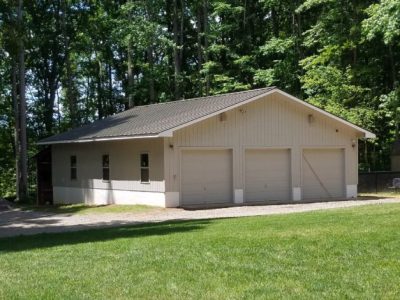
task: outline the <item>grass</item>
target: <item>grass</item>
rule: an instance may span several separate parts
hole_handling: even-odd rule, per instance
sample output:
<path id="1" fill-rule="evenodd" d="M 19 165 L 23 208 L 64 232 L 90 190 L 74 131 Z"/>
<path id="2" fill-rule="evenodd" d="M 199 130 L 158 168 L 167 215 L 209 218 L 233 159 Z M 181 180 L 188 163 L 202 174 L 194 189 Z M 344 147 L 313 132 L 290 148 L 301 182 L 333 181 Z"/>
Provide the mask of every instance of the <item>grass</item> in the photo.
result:
<path id="1" fill-rule="evenodd" d="M 59 214 L 80 214 L 103 213 L 138 213 L 145 212 L 157 209 L 157 208 L 149 206 L 143 205 L 107 205 L 91 206 L 83 204 L 59 205 L 40 206 L 20 204 L 21 205 L 16 206 L 24 210 L 31 210 L 43 212 L 47 212 Z"/>
<path id="2" fill-rule="evenodd" d="M 389 191 L 387 192 L 368 193 L 360 193 L 358 194 L 359 198 L 363 199 L 366 198 L 400 198 L 400 191 Z"/>
<path id="3" fill-rule="evenodd" d="M 172 222 L 58 234 L 44 234 L 33 236 L 0 239 L 0 299 L 248 299 L 282 298 L 303 299 L 326 299 L 347 298 L 370 299 L 400 299 L 400 204 L 382 204 L 353 208 L 294 214 L 230 219 Z"/>

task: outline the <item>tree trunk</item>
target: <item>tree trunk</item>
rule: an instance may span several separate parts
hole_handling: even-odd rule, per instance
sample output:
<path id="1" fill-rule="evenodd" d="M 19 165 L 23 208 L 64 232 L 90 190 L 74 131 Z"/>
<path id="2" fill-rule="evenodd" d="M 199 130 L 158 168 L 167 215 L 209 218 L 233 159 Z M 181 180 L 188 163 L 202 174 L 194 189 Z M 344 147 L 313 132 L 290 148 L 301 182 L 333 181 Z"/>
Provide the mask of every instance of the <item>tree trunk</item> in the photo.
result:
<path id="1" fill-rule="evenodd" d="M 204 56 L 204 63 L 208 63 L 208 0 L 204 0 L 203 7 L 203 22 L 204 26 L 203 30 L 204 42 L 204 48 L 203 52 Z M 205 95 L 208 96 L 210 92 L 210 77 L 208 73 L 206 74 L 205 83 L 206 83 L 205 90 Z"/>
<path id="2" fill-rule="evenodd" d="M 51 75 L 50 76 L 51 72 L 48 67 L 51 67 L 46 65 L 44 69 L 45 69 L 45 77 L 43 80 L 43 85 L 44 105 L 43 120 L 45 127 L 45 132 L 46 136 L 50 136 L 52 132 L 53 124 L 52 120 L 53 116 L 53 112 L 52 107 L 50 104 L 50 93 L 51 87 L 50 87 L 52 80 L 50 79 Z M 52 67 L 55 64 L 51 64 Z"/>
<path id="3" fill-rule="evenodd" d="M 147 52 L 149 67 L 150 72 L 149 73 L 149 99 L 150 103 L 155 103 L 155 90 L 154 71 L 154 60 L 153 47 L 152 45 L 148 47 Z"/>
<path id="4" fill-rule="evenodd" d="M 60 102 L 60 97 L 58 91 L 57 92 L 57 127 L 60 128 L 61 128 L 61 117 Z"/>
<path id="5" fill-rule="evenodd" d="M 18 98 L 17 85 L 17 70 L 15 61 L 12 61 L 11 77 L 12 87 L 12 95 L 14 114 L 14 123 L 15 121 L 14 128 L 14 149 L 16 168 L 16 191 L 17 201 L 20 201 L 20 182 L 21 178 L 20 153 L 20 132 L 19 125 L 20 127 L 19 110 Z"/>
<path id="6" fill-rule="evenodd" d="M 98 65 L 97 84 L 97 104 L 98 114 L 98 118 L 101 119 L 104 117 L 103 95 L 102 79 L 103 75 L 102 69 L 102 65 L 100 60 L 98 60 Z"/>
<path id="7" fill-rule="evenodd" d="M 108 71 L 108 105 L 107 114 L 110 115 L 114 114 L 115 110 L 114 99 L 113 87 L 112 83 L 113 78 L 112 77 L 112 66 L 110 62 L 107 67 Z"/>
<path id="8" fill-rule="evenodd" d="M 26 201 L 28 196 L 28 192 L 27 157 L 27 145 L 26 122 L 26 111 L 25 88 L 25 67 L 24 44 L 23 37 L 24 39 L 23 28 L 23 0 L 19 0 L 18 11 L 18 22 L 20 30 L 18 40 L 18 52 L 19 74 L 19 108 L 20 130 L 20 155 L 21 175 L 19 185 L 19 195 L 18 199 L 21 201 Z"/>
<path id="9" fill-rule="evenodd" d="M 181 89 L 181 66 L 182 46 L 181 42 L 183 38 L 182 29 L 183 31 L 183 11 L 181 8 L 181 24 L 178 24 L 179 19 L 178 6 L 178 0 L 173 0 L 173 29 L 174 51 L 174 90 L 174 96 L 175 100 L 182 98 Z"/>
<path id="10" fill-rule="evenodd" d="M 62 30 L 63 34 L 64 44 L 65 62 L 66 80 L 64 83 L 65 85 L 64 87 L 66 91 L 66 98 L 68 106 L 68 110 L 70 121 L 70 126 L 75 127 L 79 125 L 77 114 L 78 110 L 77 103 L 77 95 L 74 84 L 74 78 L 72 71 L 70 53 L 70 40 L 67 29 L 67 7 L 66 0 L 62 0 L 61 5 L 62 12 L 61 23 Z M 56 86 L 57 89 L 57 83 Z"/>
<path id="11" fill-rule="evenodd" d="M 277 38 L 279 34 L 279 23 L 277 13 L 275 9 L 273 7 L 271 10 L 271 14 L 272 28 L 273 36 Z"/>
<path id="12" fill-rule="evenodd" d="M 395 62 L 393 53 L 393 49 L 391 44 L 388 45 L 389 55 L 390 66 L 391 74 L 391 86 L 392 84 L 391 88 L 394 89 L 396 88 L 397 84 L 396 77 Z"/>
<path id="13" fill-rule="evenodd" d="M 49 93 L 48 102 L 46 102 L 47 110 L 46 108 L 47 114 L 46 122 L 47 126 L 47 130 L 48 134 L 53 134 L 54 126 L 54 110 L 55 102 L 58 86 L 58 70 L 59 72 L 58 65 L 58 57 L 57 59 L 59 48 L 55 43 L 52 58 L 52 63 L 50 71 L 48 78 L 48 83 Z"/>
<path id="14" fill-rule="evenodd" d="M 89 116 L 90 112 L 89 107 L 92 97 L 92 87 L 91 78 L 90 76 L 86 76 L 85 81 L 86 79 L 86 87 L 87 85 L 85 96 L 85 107 L 82 119 L 83 124 L 85 124 L 89 122 Z"/>
<path id="15" fill-rule="evenodd" d="M 127 61 L 128 89 L 128 108 L 130 108 L 134 107 L 134 99 L 133 95 L 134 83 L 133 69 L 132 56 L 132 52 L 131 54 L 132 49 L 131 45 L 131 41 L 128 42 L 127 57 Z"/>
<path id="16" fill-rule="evenodd" d="M 78 110 L 76 92 L 75 92 L 73 76 L 72 74 L 71 61 L 69 51 L 69 42 L 65 42 L 65 69 L 67 78 L 65 87 L 66 91 L 65 95 L 67 99 L 68 106 L 68 110 L 70 121 L 70 127 L 75 127 L 79 125 L 79 123 L 77 115 Z"/>
<path id="17" fill-rule="evenodd" d="M 197 59 L 198 63 L 199 81 L 199 96 L 203 96 L 203 88 L 204 88 L 202 79 L 201 72 L 203 65 L 203 47 L 202 38 L 204 35 L 204 27 L 203 20 L 204 22 L 203 14 L 203 10 L 201 6 L 197 8 L 197 22 L 196 26 L 197 38 Z"/>

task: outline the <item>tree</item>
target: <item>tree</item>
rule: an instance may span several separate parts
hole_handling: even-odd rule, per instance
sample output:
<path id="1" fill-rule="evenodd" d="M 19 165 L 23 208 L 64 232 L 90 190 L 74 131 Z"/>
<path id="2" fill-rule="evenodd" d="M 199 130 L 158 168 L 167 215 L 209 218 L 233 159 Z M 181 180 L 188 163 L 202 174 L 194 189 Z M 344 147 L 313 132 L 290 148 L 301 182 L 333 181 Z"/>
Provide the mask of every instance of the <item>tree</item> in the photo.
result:
<path id="1" fill-rule="evenodd" d="M 16 137 L 15 141 L 16 153 L 16 166 L 17 174 L 16 178 L 17 184 L 17 199 L 22 202 L 27 201 L 28 195 L 28 168 L 27 145 L 26 107 L 25 90 L 25 51 L 24 40 L 25 36 L 24 19 L 24 7 L 23 0 L 19 0 L 17 8 L 17 18 L 16 23 L 17 33 L 17 51 L 15 59 L 16 61 L 12 67 L 12 80 L 13 92 L 15 115 L 15 131 Z M 17 79 L 18 81 L 18 88 L 17 85 Z M 18 66 L 18 71 L 16 67 L 16 66 Z"/>
<path id="2" fill-rule="evenodd" d="M 18 178 L 18 194 L 23 198 L 26 181 L 26 152 L 33 155 L 39 150 L 34 143 L 40 138 L 100 119 L 133 106 L 275 85 L 314 104 L 375 132 L 378 136 L 377 140 L 360 143 L 360 169 L 385 170 L 389 165 L 390 144 L 400 135 L 399 88 L 400 52 L 400 5 L 398 0 L 366 1 L 290 0 L 205 0 L 195 1 L 173 0 L 162 1 L 158 0 L 54 0 L 10 1 L 0 0 L 0 151 L 4 154 L 0 159 L 0 195 L 9 194 L 16 187 L 7 179 Z"/>

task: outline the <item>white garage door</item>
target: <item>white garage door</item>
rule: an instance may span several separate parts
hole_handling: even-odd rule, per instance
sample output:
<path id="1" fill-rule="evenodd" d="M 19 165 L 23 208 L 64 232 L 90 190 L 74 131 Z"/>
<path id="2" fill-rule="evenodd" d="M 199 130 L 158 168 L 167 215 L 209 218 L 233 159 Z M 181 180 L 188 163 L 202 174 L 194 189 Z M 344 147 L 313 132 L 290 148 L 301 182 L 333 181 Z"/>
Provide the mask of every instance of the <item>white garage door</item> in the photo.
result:
<path id="1" fill-rule="evenodd" d="M 233 189 L 232 180 L 232 154 L 231 150 L 188 150 L 182 152 L 181 169 L 181 183 L 182 205 L 213 204 L 227 203 L 232 202 L 232 193 Z"/>
<path id="2" fill-rule="evenodd" d="M 303 199 L 307 200 L 318 199 L 325 199 L 344 198 L 344 153 L 343 149 L 308 149 L 303 151 L 302 164 L 302 189 Z"/>
<path id="3" fill-rule="evenodd" d="M 245 201 L 248 202 L 275 201 L 287 201 L 291 200 L 290 191 L 291 182 L 290 161 L 290 149 L 279 149 L 277 150 L 245 150 Z"/>

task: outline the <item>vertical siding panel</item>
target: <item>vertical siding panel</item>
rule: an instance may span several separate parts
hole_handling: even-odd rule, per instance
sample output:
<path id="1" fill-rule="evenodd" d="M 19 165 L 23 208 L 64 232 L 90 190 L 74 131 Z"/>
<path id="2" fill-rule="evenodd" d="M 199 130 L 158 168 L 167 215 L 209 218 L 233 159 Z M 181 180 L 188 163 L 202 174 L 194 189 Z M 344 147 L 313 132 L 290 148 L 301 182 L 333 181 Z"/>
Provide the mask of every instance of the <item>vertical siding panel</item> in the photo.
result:
<path id="1" fill-rule="evenodd" d="M 269 135 L 267 123 L 268 115 L 268 110 L 269 98 L 268 98 L 264 101 L 263 110 L 263 120 L 261 121 L 263 128 L 264 136 L 263 140 L 264 144 L 267 144 L 269 140 L 268 134 Z"/>
<path id="2" fill-rule="evenodd" d="M 165 190 L 168 191 L 172 191 L 174 190 L 173 181 L 174 163 L 174 159 L 173 155 L 175 150 L 175 146 L 171 149 L 168 145 L 174 145 L 174 142 L 172 138 L 164 138 L 164 164 L 165 184 Z"/>
<path id="3" fill-rule="evenodd" d="M 212 123 L 210 124 L 204 123 L 203 128 L 203 130 L 201 134 L 202 134 L 201 139 L 202 137 L 202 144 L 205 145 L 206 145 L 209 135 L 209 132 L 214 130 L 213 129 Z"/>
<path id="4" fill-rule="evenodd" d="M 279 132 L 277 139 L 277 145 L 281 145 L 281 142 L 283 134 L 282 121 L 282 106 L 278 98 L 277 104 L 278 114 L 278 118 L 277 122 L 278 126 L 278 134 Z"/>
<path id="5" fill-rule="evenodd" d="M 189 130 L 182 130 L 179 138 L 179 145 L 186 145 L 186 135 L 190 134 L 189 133 Z"/>
<path id="6" fill-rule="evenodd" d="M 266 103 L 266 108 L 265 106 L 266 112 L 266 120 L 265 120 L 267 136 L 266 143 L 267 144 L 271 145 L 273 140 L 272 123 L 272 118 L 273 110 L 272 106 L 273 100 L 272 95 L 271 99 L 270 97 Z"/>
<path id="7" fill-rule="evenodd" d="M 210 125 L 210 123 L 203 123 L 202 129 L 200 133 L 201 143 L 203 145 L 207 144 L 206 143 L 206 141 L 209 137 L 208 133 L 212 130 L 212 121 Z"/>
<path id="8" fill-rule="evenodd" d="M 261 107 L 259 111 L 260 111 L 261 118 L 259 122 L 258 123 L 260 127 L 262 136 L 260 140 L 264 145 L 266 142 L 266 133 L 265 122 L 266 114 L 265 116 L 266 101 L 262 101 L 264 102 L 261 102 Z"/>
<path id="9" fill-rule="evenodd" d="M 277 101 L 276 97 L 274 97 L 272 106 L 274 114 L 272 116 L 272 120 L 273 138 L 272 145 L 276 145 L 276 142 L 278 138 L 279 132 L 278 123 L 279 113 L 277 105 Z"/>
<path id="10" fill-rule="evenodd" d="M 213 118 L 213 120 L 211 120 L 212 126 L 210 128 L 210 133 L 212 137 L 211 142 L 213 143 L 211 144 L 216 144 L 218 141 L 218 137 L 220 134 L 219 130 L 218 132 L 217 129 L 217 118 Z"/>
<path id="11" fill-rule="evenodd" d="M 202 142 L 202 133 L 204 124 L 200 124 L 200 126 L 197 126 L 196 131 L 196 133 L 194 141 L 191 141 L 191 144 L 196 143 L 194 144 L 198 144 L 202 146 L 203 145 Z"/>
<path id="12" fill-rule="evenodd" d="M 185 135 L 181 138 L 183 138 L 183 145 L 186 146 L 190 144 L 189 138 L 190 132 L 192 130 L 187 130 Z M 193 127 L 192 129 L 195 135 L 195 130 Z"/>
<path id="13" fill-rule="evenodd" d="M 357 175 L 354 167 L 356 156 L 350 144 L 351 138 L 355 134 L 351 129 L 347 129 L 336 122 L 330 120 L 325 116 L 296 103 L 279 94 L 272 94 L 263 99 L 258 100 L 226 113 L 227 117 L 226 121 L 221 122 L 217 116 L 180 130 L 174 133 L 173 141 L 175 146 L 169 175 L 172 179 L 175 173 L 178 177 L 170 180 L 172 189 L 179 190 L 179 147 L 185 146 L 192 147 L 204 146 L 211 147 L 232 147 L 234 160 L 234 187 L 239 188 L 244 188 L 243 168 L 244 164 L 243 149 L 248 146 L 272 147 L 283 146 L 292 146 L 292 157 L 297 161 L 293 163 L 292 169 L 297 173 L 293 173 L 293 185 L 300 185 L 301 147 L 319 147 L 324 146 L 351 147 L 345 151 L 349 161 L 349 166 L 346 172 L 349 181 L 356 182 Z M 309 125 L 308 116 L 312 112 L 315 122 Z M 335 132 L 336 127 L 340 128 L 339 133 Z M 240 112 L 241 108 L 244 112 Z"/>
<path id="14" fill-rule="evenodd" d="M 281 104 L 282 116 L 284 113 L 289 115 L 287 116 L 289 117 L 281 119 L 280 121 L 283 134 L 281 138 L 281 144 L 284 145 L 288 145 L 288 128 L 291 127 L 291 120 L 290 111 L 287 107 L 286 100 L 281 100 Z"/>

